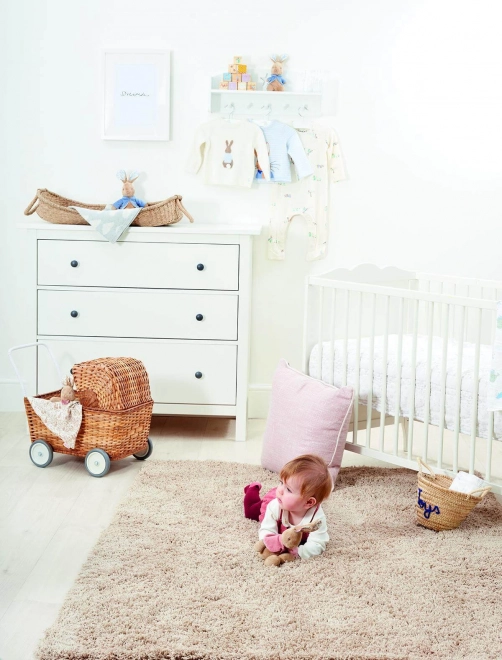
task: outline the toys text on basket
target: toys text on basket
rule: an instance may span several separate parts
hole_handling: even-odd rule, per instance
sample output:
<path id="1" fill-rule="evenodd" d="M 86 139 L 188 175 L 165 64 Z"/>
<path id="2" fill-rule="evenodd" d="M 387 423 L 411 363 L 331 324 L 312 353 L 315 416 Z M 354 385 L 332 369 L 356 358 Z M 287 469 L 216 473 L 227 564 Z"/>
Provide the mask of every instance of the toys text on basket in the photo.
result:
<path id="1" fill-rule="evenodd" d="M 419 487 L 418 492 L 418 506 L 424 510 L 424 518 L 429 519 L 432 513 L 440 514 L 440 510 L 438 506 L 427 505 L 426 501 L 422 499 L 420 495 L 422 491 Z"/>

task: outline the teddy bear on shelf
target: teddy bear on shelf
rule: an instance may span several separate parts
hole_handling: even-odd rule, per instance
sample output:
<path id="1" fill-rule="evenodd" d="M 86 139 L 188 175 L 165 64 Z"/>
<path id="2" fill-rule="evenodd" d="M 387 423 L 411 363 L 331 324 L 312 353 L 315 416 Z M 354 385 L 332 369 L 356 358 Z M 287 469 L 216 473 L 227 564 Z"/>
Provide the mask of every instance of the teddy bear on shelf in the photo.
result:
<path id="1" fill-rule="evenodd" d="M 304 524 L 300 524 L 287 528 L 281 535 L 281 539 L 282 543 L 287 550 L 275 553 L 271 552 L 265 545 L 262 539 L 255 544 L 255 549 L 262 557 L 266 566 L 278 566 L 286 562 L 294 561 L 296 557 L 291 551 L 299 546 L 304 532 L 310 533 L 316 531 L 319 527 L 321 523 L 320 518 L 312 523 Z"/>
<path id="2" fill-rule="evenodd" d="M 128 176 L 124 170 L 118 170 L 117 177 L 123 182 L 122 195 L 124 196 L 113 204 L 113 208 L 118 209 L 145 207 L 146 203 L 142 200 L 134 196 L 135 191 L 132 183 L 138 178 L 139 174 L 137 171 L 131 171 Z"/>
<path id="3" fill-rule="evenodd" d="M 284 86 L 286 81 L 282 75 L 283 71 L 283 62 L 289 57 L 285 54 L 281 55 L 272 55 L 271 59 L 273 63 L 271 70 L 271 75 L 267 79 L 267 91 L 284 91 Z"/>
<path id="4" fill-rule="evenodd" d="M 56 397 L 51 397 L 50 402 L 57 402 L 66 405 L 73 401 L 77 400 L 76 399 L 73 380 L 72 378 L 66 377 L 64 381 L 60 396 Z"/>

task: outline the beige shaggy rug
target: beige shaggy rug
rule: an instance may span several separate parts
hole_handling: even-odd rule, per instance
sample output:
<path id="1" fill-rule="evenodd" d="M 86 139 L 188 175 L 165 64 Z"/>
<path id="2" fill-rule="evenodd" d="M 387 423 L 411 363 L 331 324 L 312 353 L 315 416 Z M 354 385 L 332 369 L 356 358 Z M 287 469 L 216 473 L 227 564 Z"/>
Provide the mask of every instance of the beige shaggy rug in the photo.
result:
<path id="1" fill-rule="evenodd" d="M 265 490 L 275 485 L 277 476 L 256 466 L 223 462 L 151 461 L 141 470 L 111 523 L 91 553 L 62 608 L 59 617 L 40 644 L 38 657 L 44 660 L 68 659 L 75 660 L 235 660 L 422 659 L 502 659 L 502 508 L 490 494 L 457 530 L 439 533 L 415 525 L 416 473 L 405 469 L 347 468 L 341 471 L 336 490 L 324 505 L 332 538 L 323 556 L 274 568 L 265 567 L 253 549 L 259 524 L 242 517 L 243 486 L 254 479 L 262 482 Z"/>

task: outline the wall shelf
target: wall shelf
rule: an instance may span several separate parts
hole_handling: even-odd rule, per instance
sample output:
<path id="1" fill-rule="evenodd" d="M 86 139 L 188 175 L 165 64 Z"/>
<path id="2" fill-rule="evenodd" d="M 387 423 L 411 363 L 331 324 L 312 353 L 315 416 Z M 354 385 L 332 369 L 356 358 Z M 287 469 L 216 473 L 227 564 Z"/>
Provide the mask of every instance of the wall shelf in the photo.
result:
<path id="1" fill-rule="evenodd" d="M 221 77 L 212 77 L 212 85 L 210 97 L 210 113 L 230 113 L 232 104 L 234 108 L 233 115 L 246 115 L 265 116 L 269 114 L 273 116 L 298 116 L 299 108 L 303 108 L 303 114 L 308 117 L 319 117 L 322 113 L 322 92 L 308 92 L 290 91 L 278 92 L 259 90 L 227 90 L 218 88 Z"/>

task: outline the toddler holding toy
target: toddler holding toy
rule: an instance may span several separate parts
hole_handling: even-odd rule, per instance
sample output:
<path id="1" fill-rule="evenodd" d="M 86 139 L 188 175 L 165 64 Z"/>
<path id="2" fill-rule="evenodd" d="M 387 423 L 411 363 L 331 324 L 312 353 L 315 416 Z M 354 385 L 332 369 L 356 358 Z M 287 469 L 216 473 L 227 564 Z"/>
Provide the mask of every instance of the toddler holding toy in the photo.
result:
<path id="1" fill-rule="evenodd" d="M 292 552 L 303 560 L 318 555 L 324 551 L 329 540 L 325 515 L 320 504 L 329 497 L 333 486 L 327 465 L 323 459 L 313 454 L 304 454 L 288 462 L 281 470 L 279 485 L 267 492 L 263 499 L 260 498 L 261 483 L 253 482 L 244 488 L 244 516 L 260 522 L 259 537 L 271 552 L 279 552 L 284 549 L 280 536 L 285 529 L 300 523 L 309 523 L 321 518 L 321 524 L 316 532 L 304 533 L 300 546 Z"/>

